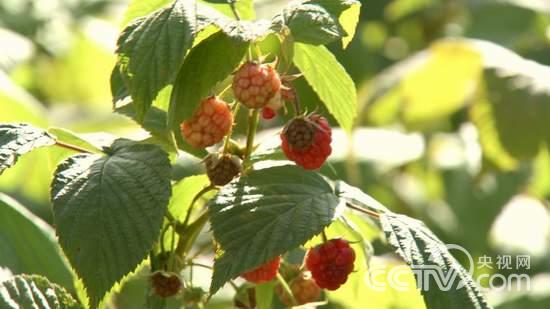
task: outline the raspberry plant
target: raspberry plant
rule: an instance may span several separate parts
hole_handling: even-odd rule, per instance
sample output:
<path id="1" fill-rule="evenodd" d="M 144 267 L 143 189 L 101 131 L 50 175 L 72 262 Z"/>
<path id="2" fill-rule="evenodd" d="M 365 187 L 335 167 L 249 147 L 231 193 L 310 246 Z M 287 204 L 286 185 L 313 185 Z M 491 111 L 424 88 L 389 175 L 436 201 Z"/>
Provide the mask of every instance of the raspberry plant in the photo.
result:
<path id="1" fill-rule="evenodd" d="M 326 231 L 339 222 L 349 231 L 360 235 L 347 218 L 352 213 L 360 215 L 365 224 L 384 232 L 390 246 L 409 264 L 441 267 L 447 273 L 456 273 L 459 279 L 453 289 L 421 291 L 429 308 L 489 308 L 474 282 L 433 233 L 420 222 L 405 216 L 393 213 L 366 194 L 320 171 L 331 151 L 331 126 L 338 125 L 349 134 L 357 114 L 355 85 L 325 45 L 339 40 L 344 49 L 353 37 L 360 4 L 354 0 L 307 0 L 293 2 L 269 20 L 242 21 L 238 2 L 230 0 L 220 12 L 201 1 L 177 0 L 132 21 L 119 35 L 117 52 L 118 60 L 111 77 L 114 111 L 129 116 L 153 136 L 143 141 L 118 138 L 105 146 L 74 138 L 71 144 L 52 133 L 24 124 L 1 124 L 0 172 L 16 163 L 18 157 L 38 147 L 62 147 L 71 154 L 58 165 L 51 184 L 51 197 L 57 236 L 62 249 L 84 288 L 80 305 L 63 289 L 39 278 L 22 276 L 3 284 L 22 286 L 36 284 L 50 288 L 52 292 L 32 300 L 42 307 L 51 301 L 63 302 L 62 307 L 100 307 L 111 290 L 139 267 L 149 269 L 148 307 L 163 307 L 165 298 L 180 299 L 181 303 L 204 307 L 227 282 L 237 288 L 236 303 L 250 307 L 271 300 L 276 289 L 284 304 L 294 305 L 327 300 L 327 290 L 336 290 L 348 280 L 356 269 L 365 269 L 370 255 L 368 241 L 361 239 L 352 246 L 344 239 L 326 240 Z M 266 119 L 274 117 L 276 110 L 287 125 L 280 131 L 281 145 L 265 153 L 258 151 L 261 141 L 256 138 L 261 112 Z M 176 157 L 184 152 L 203 160 L 208 178 L 172 181 L 172 168 Z M 323 105 L 307 111 L 293 82 L 303 78 L 316 93 Z M 212 268 L 210 291 L 202 291 L 195 283 L 191 274 L 196 267 Z M 0 304 L 30 302 L 16 288 L 0 294 Z M 297 277 L 285 278 L 280 272 L 283 267 L 300 269 Z M 197 262 L 197 256 L 209 252 L 213 266 Z M 244 138 L 233 131 L 238 125 L 246 127 Z M 239 286 L 233 281 L 242 276 L 251 282 Z M 209 240 L 199 246 L 199 236 L 206 234 Z M 300 261 L 292 260 L 296 253 L 303 255 Z M 310 239 L 322 239 L 316 247 Z M 313 278 L 301 277 L 309 270 Z M 39 288 L 32 293 L 44 293 Z"/>

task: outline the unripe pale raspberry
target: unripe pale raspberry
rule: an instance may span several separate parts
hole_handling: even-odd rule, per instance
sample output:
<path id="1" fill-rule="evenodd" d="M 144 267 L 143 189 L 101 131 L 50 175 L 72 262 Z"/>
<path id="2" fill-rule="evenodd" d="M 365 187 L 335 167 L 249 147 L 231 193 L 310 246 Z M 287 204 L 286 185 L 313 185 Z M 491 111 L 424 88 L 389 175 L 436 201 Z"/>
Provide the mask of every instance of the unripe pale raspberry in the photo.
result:
<path id="1" fill-rule="evenodd" d="M 348 275 L 354 270 L 355 253 L 347 241 L 340 239 L 333 239 L 308 251 L 305 261 L 306 268 L 311 271 L 313 279 L 319 287 L 330 290 L 336 290 L 347 281 Z"/>
<path id="2" fill-rule="evenodd" d="M 180 127 L 184 139 L 192 146 L 196 148 L 203 148 L 214 145 L 222 140 L 224 136 L 228 134 L 231 128 L 233 121 L 233 117 L 230 109 L 226 102 L 214 96 L 203 100 L 193 116 L 189 119 L 183 122 Z"/>
<path id="3" fill-rule="evenodd" d="M 270 102 L 271 99 L 279 93 L 281 85 L 281 81 L 277 72 L 269 65 L 252 62 L 244 63 L 235 74 L 232 85 L 233 91 L 236 98 L 244 105 L 250 108 L 261 108 Z"/>
<path id="4" fill-rule="evenodd" d="M 256 283 L 258 284 L 270 281 L 276 277 L 281 261 L 281 257 L 277 255 L 277 257 L 269 261 L 255 269 L 249 271 L 242 274 L 241 276 L 245 279 L 250 282 Z"/>
<path id="5" fill-rule="evenodd" d="M 228 183 L 240 173 L 242 168 L 239 158 L 236 157 L 229 154 L 223 155 L 211 154 L 204 160 L 208 177 L 213 185 L 222 186 Z"/>
<path id="6" fill-rule="evenodd" d="M 305 169 L 311 170 L 321 167 L 332 151 L 331 145 L 331 129 L 326 119 L 318 114 L 313 114 L 307 117 L 299 117 L 292 120 L 287 124 L 281 133 L 282 149 L 288 159 L 293 161 Z"/>
<path id="7" fill-rule="evenodd" d="M 169 273 L 155 272 L 150 278 L 150 282 L 152 286 L 154 293 L 160 297 L 165 298 L 173 296 L 179 292 L 182 286 L 182 283 L 178 276 L 179 275 Z"/>
<path id="8" fill-rule="evenodd" d="M 292 300 L 289 294 L 283 289 L 281 285 L 276 285 L 275 291 L 279 297 L 282 303 L 288 306 L 301 305 L 317 301 L 320 297 L 321 293 L 321 288 L 312 280 L 310 271 L 302 273 L 290 282 L 289 286 L 295 299 L 298 304 L 293 304 Z"/>

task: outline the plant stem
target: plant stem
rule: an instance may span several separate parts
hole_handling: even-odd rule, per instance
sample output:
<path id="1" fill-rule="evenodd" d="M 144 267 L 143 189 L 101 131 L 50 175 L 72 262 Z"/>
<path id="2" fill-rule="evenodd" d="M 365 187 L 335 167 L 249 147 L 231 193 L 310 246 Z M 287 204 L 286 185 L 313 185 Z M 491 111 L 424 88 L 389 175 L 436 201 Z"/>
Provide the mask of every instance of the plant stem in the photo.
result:
<path id="1" fill-rule="evenodd" d="M 230 5 L 231 10 L 233 14 L 237 20 L 241 20 L 240 14 L 239 13 L 236 8 L 236 4 L 237 0 L 228 0 L 228 4 Z"/>
<path id="2" fill-rule="evenodd" d="M 276 277 L 279 283 L 287 294 L 290 296 L 293 306 L 298 304 L 292 292 L 292 291 L 286 281 L 279 272 L 278 272 Z"/>
<path id="3" fill-rule="evenodd" d="M 380 219 L 380 213 L 378 213 L 376 212 L 365 208 L 359 207 L 350 203 L 346 203 L 346 206 L 357 211 L 364 213 L 376 219 Z"/>
<path id="4" fill-rule="evenodd" d="M 81 147 L 74 145 L 65 143 L 60 141 L 56 141 L 55 145 L 60 147 L 75 151 L 83 153 L 94 153 L 90 151 Z"/>
<path id="5" fill-rule="evenodd" d="M 257 128 L 258 121 L 259 117 L 259 109 L 255 109 L 249 111 L 248 123 L 247 138 L 245 154 L 244 158 L 245 162 L 248 161 L 252 153 L 254 146 L 254 140 Z"/>
<path id="6" fill-rule="evenodd" d="M 214 188 L 214 186 L 210 185 L 206 187 L 205 187 L 200 191 L 196 194 L 191 203 L 187 211 L 186 216 L 182 225 L 184 227 L 186 227 L 190 219 L 191 215 L 194 205 L 202 195 L 206 193 Z"/>
<path id="7" fill-rule="evenodd" d="M 325 231 L 323 229 L 322 234 L 323 242 L 325 242 L 325 244 L 328 240 L 327 236 Z"/>
<path id="8" fill-rule="evenodd" d="M 234 122 L 231 126 L 230 130 L 226 137 L 223 147 L 223 154 L 226 154 L 228 150 L 229 144 L 235 123 Z M 234 118 L 236 118 L 239 110 L 240 104 L 237 102 L 236 101 L 232 111 L 233 117 Z"/>

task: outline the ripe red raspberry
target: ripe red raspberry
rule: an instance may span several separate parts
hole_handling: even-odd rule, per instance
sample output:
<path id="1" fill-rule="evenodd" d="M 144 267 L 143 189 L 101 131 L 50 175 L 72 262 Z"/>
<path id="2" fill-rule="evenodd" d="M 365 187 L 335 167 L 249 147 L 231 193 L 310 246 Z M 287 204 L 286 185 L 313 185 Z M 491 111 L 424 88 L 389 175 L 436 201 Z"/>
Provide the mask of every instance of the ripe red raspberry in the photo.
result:
<path id="1" fill-rule="evenodd" d="M 241 276 L 248 281 L 259 284 L 270 281 L 276 276 L 280 265 L 281 259 L 280 255 L 255 269 L 249 271 L 242 274 Z"/>
<path id="2" fill-rule="evenodd" d="M 182 286 L 182 283 L 179 278 L 176 274 L 165 273 L 161 272 L 156 272 L 150 277 L 150 281 L 153 288 L 154 293 L 160 297 L 165 298 L 173 296 L 178 293 Z"/>
<path id="3" fill-rule="evenodd" d="M 331 129 L 326 119 L 318 114 L 313 114 L 307 117 L 299 117 L 292 120 L 288 123 L 280 135 L 282 142 L 282 149 L 287 158 L 306 169 L 310 170 L 320 168 L 332 151 L 331 144 L 332 139 L 331 134 Z"/>
<path id="4" fill-rule="evenodd" d="M 241 172 L 242 167 L 239 159 L 235 156 L 229 154 L 223 155 L 215 154 L 211 154 L 204 160 L 208 177 L 213 185 L 222 186 L 228 183 Z"/>
<path id="5" fill-rule="evenodd" d="M 336 290 L 347 281 L 348 275 L 354 270 L 355 253 L 347 241 L 340 239 L 333 239 L 308 251 L 305 261 L 307 269 L 311 271 L 313 278 L 319 287 L 331 290 Z"/>
<path id="6" fill-rule="evenodd" d="M 311 278 L 311 273 L 309 272 L 302 273 L 290 282 L 289 286 L 295 299 L 298 304 L 293 304 L 290 295 L 283 289 L 281 285 L 277 285 L 275 291 L 279 297 L 282 303 L 288 306 L 301 305 L 317 301 L 321 294 L 321 289 Z"/>
<path id="7" fill-rule="evenodd" d="M 276 116 L 276 112 L 272 109 L 266 106 L 267 107 L 263 107 L 262 112 L 262 118 L 268 120 L 274 118 Z"/>
<path id="8" fill-rule="evenodd" d="M 281 81 L 277 72 L 269 65 L 252 62 L 244 63 L 235 74 L 232 85 L 233 91 L 235 96 L 241 103 L 250 108 L 259 108 L 263 107 L 274 97 L 278 94 L 281 86 Z"/>
<path id="9" fill-rule="evenodd" d="M 226 102 L 216 97 L 212 96 L 202 101 L 199 107 L 191 119 L 184 121 L 181 125 L 181 131 L 184 138 L 191 146 L 198 148 L 204 148 L 215 144 L 221 141 L 224 136 L 228 134 L 231 128 L 233 120 L 232 114 Z"/>

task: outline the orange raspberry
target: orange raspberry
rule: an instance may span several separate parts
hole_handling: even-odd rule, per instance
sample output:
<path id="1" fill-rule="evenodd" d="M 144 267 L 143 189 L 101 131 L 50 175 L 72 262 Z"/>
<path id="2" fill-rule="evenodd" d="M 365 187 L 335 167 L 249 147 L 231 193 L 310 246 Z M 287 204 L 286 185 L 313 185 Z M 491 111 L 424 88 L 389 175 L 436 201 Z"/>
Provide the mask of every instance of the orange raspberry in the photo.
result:
<path id="1" fill-rule="evenodd" d="M 183 122 L 180 127 L 184 139 L 192 146 L 196 148 L 205 148 L 213 145 L 221 141 L 225 135 L 229 134 L 233 121 L 233 116 L 226 102 L 216 97 L 212 96 L 202 101 L 199 107 L 191 118 Z"/>
<path id="2" fill-rule="evenodd" d="M 239 70 L 235 74 L 232 85 L 233 91 L 235 96 L 241 103 L 250 108 L 261 108 L 268 104 L 279 92 L 281 87 L 281 81 L 277 72 L 269 65 L 252 62 L 247 62 L 241 66 Z"/>

